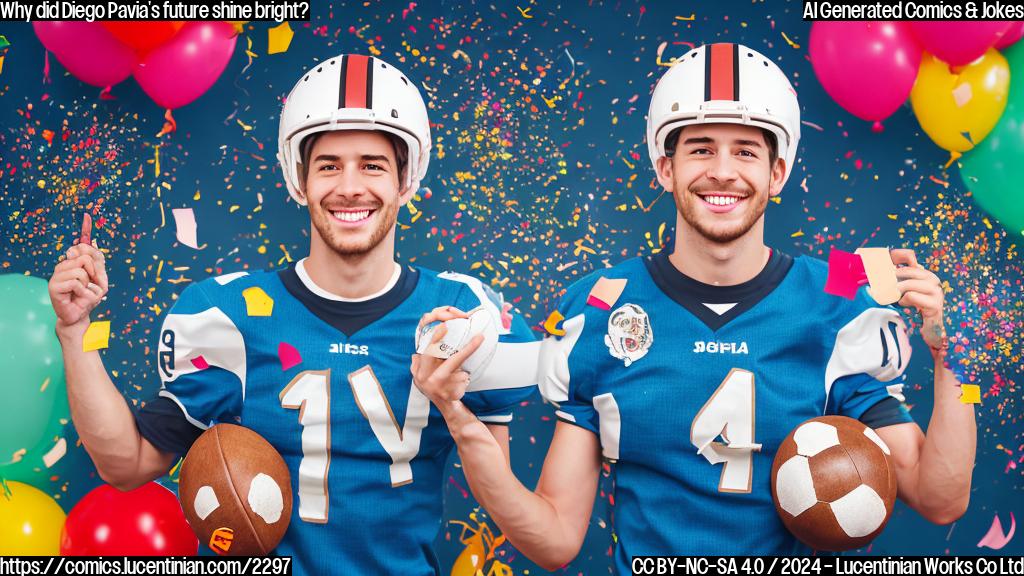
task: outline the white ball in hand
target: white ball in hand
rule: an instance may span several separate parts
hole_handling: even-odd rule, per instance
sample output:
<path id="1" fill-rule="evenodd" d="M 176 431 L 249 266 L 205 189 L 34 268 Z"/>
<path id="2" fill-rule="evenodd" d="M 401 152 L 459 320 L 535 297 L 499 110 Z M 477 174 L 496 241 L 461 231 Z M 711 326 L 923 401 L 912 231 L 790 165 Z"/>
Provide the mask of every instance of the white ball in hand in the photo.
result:
<path id="1" fill-rule="evenodd" d="M 463 362 L 461 369 L 472 375 L 482 373 L 492 359 L 498 343 L 498 330 L 496 320 L 492 314 L 482 306 L 468 312 L 468 318 L 457 318 L 445 321 L 446 332 L 439 342 L 432 343 L 435 331 L 442 322 L 435 322 L 418 329 L 416 336 L 416 347 L 417 353 L 429 355 L 441 359 L 446 359 L 456 354 L 479 333 L 485 337 L 478 349 Z"/>

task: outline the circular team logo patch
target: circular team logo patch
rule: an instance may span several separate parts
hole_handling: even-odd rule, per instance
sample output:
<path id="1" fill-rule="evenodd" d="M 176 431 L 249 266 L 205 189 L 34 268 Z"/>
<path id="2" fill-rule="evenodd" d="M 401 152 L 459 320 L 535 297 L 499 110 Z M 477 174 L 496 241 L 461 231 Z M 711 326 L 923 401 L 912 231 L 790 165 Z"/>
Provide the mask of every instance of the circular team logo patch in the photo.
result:
<path id="1" fill-rule="evenodd" d="M 612 312 L 608 321 L 608 332 L 605 337 L 605 343 L 613 357 L 623 360 L 626 367 L 645 356 L 653 343 L 653 334 L 648 315 L 640 306 L 627 303 Z"/>

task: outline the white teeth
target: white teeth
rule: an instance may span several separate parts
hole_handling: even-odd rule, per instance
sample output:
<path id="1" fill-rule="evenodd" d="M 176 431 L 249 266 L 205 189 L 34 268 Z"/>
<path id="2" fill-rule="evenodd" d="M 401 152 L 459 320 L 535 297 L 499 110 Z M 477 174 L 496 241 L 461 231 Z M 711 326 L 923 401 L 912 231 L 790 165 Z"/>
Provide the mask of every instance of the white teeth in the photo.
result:
<path id="1" fill-rule="evenodd" d="M 730 205 L 734 204 L 741 199 L 737 197 L 727 196 L 704 196 L 703 199 L 707 202 L 712 204 L 721 206 Z"/>
<path id="2" fill-rule="evenodd" d="M 337 219 L 348 222 L 356 222 L 364 219 L 368 217 L 371 212 L 368 210 L 357 212 L 331 212 Z"/>

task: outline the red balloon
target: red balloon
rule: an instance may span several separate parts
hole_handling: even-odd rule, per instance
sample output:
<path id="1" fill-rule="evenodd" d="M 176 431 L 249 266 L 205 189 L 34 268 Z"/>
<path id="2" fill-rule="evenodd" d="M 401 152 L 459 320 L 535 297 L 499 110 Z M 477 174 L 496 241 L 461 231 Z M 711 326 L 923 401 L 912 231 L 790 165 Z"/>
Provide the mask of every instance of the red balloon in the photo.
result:
<path id="1" fill-rule="evenodd" d="M 161 108 L 175 109 L 188 104 L 197 99 L 215 83 L 231 59 L 237 39 L 233 26 L 229 22 L 213 21 L 194 21 L 187 23 L 175 38 L 153 50 L 136 64 L 133 75 L 145 93 L 151 97 Z"/>
<path id="2" fill-rule="evenodd" d="M 198 541 L 185 518 L 177 498 L 171 491 L 152 481 L 132 491 L 124 492 L 105 484 L 90 492 L 74 507 L 68 516 L 61 535 L 60 553 L 64 556 L 114 556 L 135 555 L 143 556 L 196 555 L 198 548 Z"/>
<path id="3" fill-rule="evenodd" d="M 142 55 L 164 43 L 178 33 L 183 26 L 185 21 L 106 21 L 101 23 L 113 36 Z"/>
<path id="4" fill-rule="evenodd" d="M 923 52 L 904 22 L 876 21 L 819 21 L 812 24 L 809 40 L 809 52 L 813 68 L 824 89 L 840 106 L 861 119 L 872 121 L 879 121 L 888 117 L 904 103 L 913 88 Z"/>

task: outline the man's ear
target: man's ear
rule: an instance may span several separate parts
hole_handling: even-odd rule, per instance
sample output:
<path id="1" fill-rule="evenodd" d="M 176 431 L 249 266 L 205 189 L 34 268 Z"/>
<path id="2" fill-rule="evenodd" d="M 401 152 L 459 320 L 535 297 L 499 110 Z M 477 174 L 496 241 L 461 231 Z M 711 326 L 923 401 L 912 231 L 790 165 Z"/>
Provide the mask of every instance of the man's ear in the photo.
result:
<path id="1" fill-rule="evenodd" d="M 788 169 L 785 159 L 780 157 L 776 161 L 775 165 L 771 171 L 769 187 L 769 196 L 777 196 L 781 191 L 783 181 Z"/>
<path id="2" fill-rule="evenodd" d="M 414 194 L 419 187 L 418 183 L 406 186 L 404 182 L 399 182 L 400 189 L 399 192 L 399 205 L 403 206 L 411 200 Z"/>
<path id="3" fill-rule="evenodd" d="M 656 173 L 659 184 L 667 191 L 674 194 L 674 184 L 672 158 L 662 156 L 657 161 Z"/>

